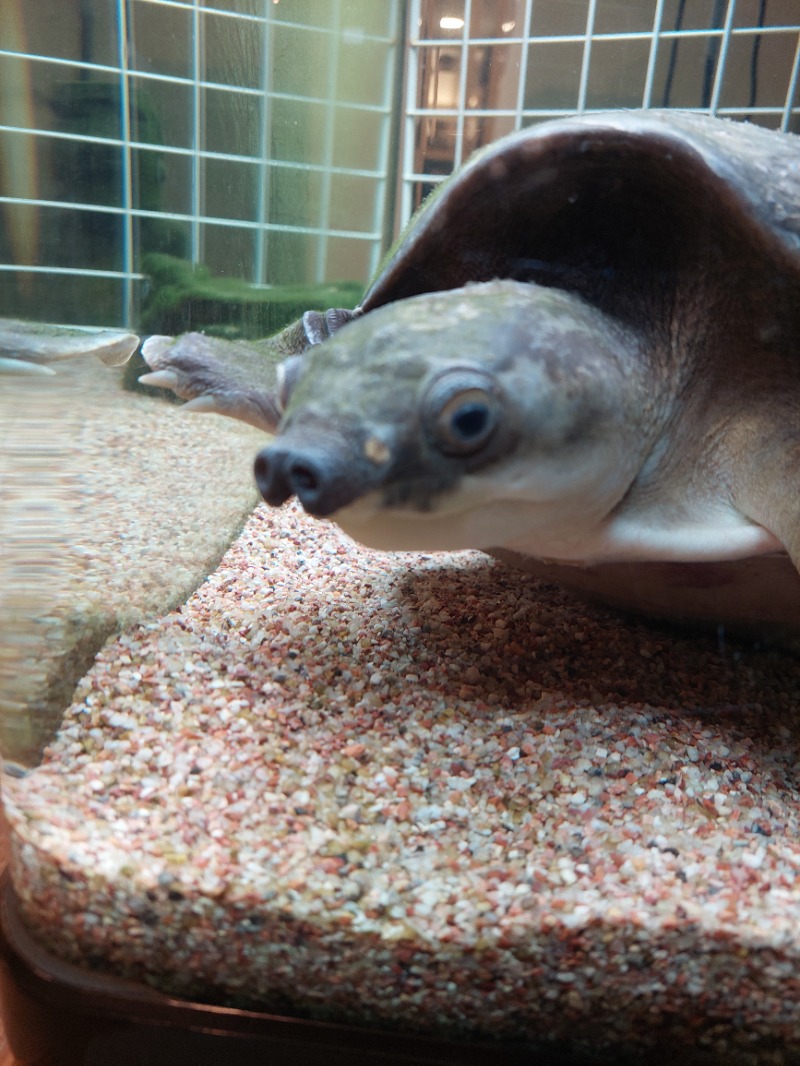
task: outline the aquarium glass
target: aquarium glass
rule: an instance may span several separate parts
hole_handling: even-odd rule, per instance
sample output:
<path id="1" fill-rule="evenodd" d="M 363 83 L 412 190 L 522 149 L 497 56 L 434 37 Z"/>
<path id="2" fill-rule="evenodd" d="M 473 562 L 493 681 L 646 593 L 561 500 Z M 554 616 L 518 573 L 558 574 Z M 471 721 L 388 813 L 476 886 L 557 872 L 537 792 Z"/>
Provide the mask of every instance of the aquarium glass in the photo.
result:
<path id="1" fill-rule="evenodd" d="M 752 894 L 763 862 L 776 864 L 758 905 L 791 891 L 799 856 L 781 841 L 797 831 L 750 787 L 759 759 L 788 796 L 799 685 L 795 646 L 731 644 L 723 626 L 699 646 L 689 636 L 627 620 L 609 624 L 547 583 L 523 582 L 476 553 L 358 553 L 336 527 L 262 505 L 252 471 L 267 430 L 238 419 L 182 411 L 171 391 L 143 384 L 142 345 L 189 333 L 188 350 L 249 357 L 225 401 L 240 414 L 253 372 L 275 384 L 277 364 L 302 334 L 264 342 L 298 321 L 328 329 L 327 309 L 357 309 L 415 211 L 475 153 L 505 135 L 553 119 L 614 109 L 684 109 L 793 133 L 800 130 L 800 27 L 796 0 L 380 0 L 0 0 L 0 778 L 9 837 L 3 853 L 27 932 L 62 962 L 210 1006 L 473 1038 L 525 1037 L 525 1009 L 563 1037 L 591 994 L 608 1017 L 641 994 L 635 975 L 658 963 L 663 945 L 637 947 L 638 931 L 653 908 L 684 935 L 668 985 L 693 995 L 694 968 L 715 957 L 701 931 L 719 917 L 729 942 L 744 922 L 731 883 Z M 723 826 L 731 837 L 730 880 L 721 885 L 690 849 Z M 456 211 L 447 248 L 415 266 L 414 292 L 469 244 Z M 734 1001 L 740 1014 L 759 976 L 741 939 Z M 640 914 L 591 894 L 610 875 L 643 902 Z M 353 463 L 380 462 L 386 445 L 378 432 L 360 442 Z M 741 843 L 726 788 L 747 796 Z M 619 998 L 603 999 L 602 966 L 613 961 Z M 615 280 L 612 269 L 592 259 L 598 292 Z M 766 972 L 777 990 L 794 972 L 781 961 Z M 409 320 L 397 346 L 407 355 L 417 324 Z M 684 896 L 692 877 L 698 885 L 696 915 Z M 655 976 L 642 994 L 663 1007 Z M 679 829 L 659 822 L 662 799 Z"/>

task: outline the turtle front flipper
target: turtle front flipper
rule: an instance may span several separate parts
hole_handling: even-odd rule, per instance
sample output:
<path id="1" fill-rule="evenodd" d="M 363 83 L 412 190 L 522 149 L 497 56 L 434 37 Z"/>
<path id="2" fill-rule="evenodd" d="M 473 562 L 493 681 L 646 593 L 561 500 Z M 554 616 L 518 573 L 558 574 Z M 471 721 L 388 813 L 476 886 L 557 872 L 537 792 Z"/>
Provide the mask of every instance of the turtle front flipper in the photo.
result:
<path id="1" fill-rule="evenodd" d="M 184 411 L 217 413 L 234 418 L 271 433 L 275 432 L 283 410 L 280 400 L 279 364 L 262 345 L 228 341 L 198 333 L 188 333 L 175 338 L 164 336 L 150 336 L 142 346 L 142 356 L 152 371 L 139 377 L 141 384 L 172 390 L 179 398 L 189 401 L 184 405 Z"/>
<path id="2" fill-rule="evenodd" d="M 355 316 L 355 312 L 332 308 L 325 312 L 308 311 L 299 320 L 271 338 L 252 341 L 229 341 L 200 333 L 187 333 L 178 337 L 152 336 L 142 346 L 142 356 L 152 372 L 140 376 L 139 381 L 146 385 L 169 389 L 186 401 L 185 411 L 220 414 L 242 421 L 273 434 L 280 421 L 288 394 L 303 367 L 305 351 L 326 339 Z"/>

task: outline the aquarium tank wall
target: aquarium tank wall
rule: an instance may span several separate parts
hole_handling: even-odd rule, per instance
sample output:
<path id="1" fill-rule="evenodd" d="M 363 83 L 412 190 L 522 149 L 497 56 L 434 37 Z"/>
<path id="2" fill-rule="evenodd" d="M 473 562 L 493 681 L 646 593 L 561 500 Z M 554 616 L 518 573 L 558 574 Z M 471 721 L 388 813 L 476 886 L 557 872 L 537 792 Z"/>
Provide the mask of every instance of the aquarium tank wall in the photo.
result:
<path id="1" fill-rule="evenodd" d="M 741 634 L 724 624 L 685 629 L 596 606 L 477 552 L 373 552 L 290 503 L 279 510 L 262 504 L 252 470 L 266 433 L 258 422 L 183 412 L 168 390 L 143 383 L 141 343 L 191 333 L 213 369 L 248 353 L 235 386 L 276 379 L 274 367 L 306 334 L 277 332 L 357 308 L 418 211 L 472 156 L 511 132 L 611 110 L 677 111 L 748 123 L 787 135 L 800 132 L 800 18 L 793 0 L 41 0 L 0 0 L 0 777 L 6 826 L 0 906 L 0 991 L 11 1066 L 273 1062 L 522 1063 L 548 1056 L 708 1054 L 696 1061 L 755 1061 L 766 1048 L 800 1049 L 797 753 L 800 688 L 796 633 Z M 481 225 L 479 212 L 448 217 L 449 235 L 417 276 L 445 272 Z M 784 223 L 798 205 L 764 195 L 765 215 Z M 381 464 L 385 442 L 369 436 L 358 458 Z M 502 159 L 491 206 L 507 199 Z M 593 263 L 600 289 L 613 273 Z M 768 175 L 774 161 L 745 159 Z"/>

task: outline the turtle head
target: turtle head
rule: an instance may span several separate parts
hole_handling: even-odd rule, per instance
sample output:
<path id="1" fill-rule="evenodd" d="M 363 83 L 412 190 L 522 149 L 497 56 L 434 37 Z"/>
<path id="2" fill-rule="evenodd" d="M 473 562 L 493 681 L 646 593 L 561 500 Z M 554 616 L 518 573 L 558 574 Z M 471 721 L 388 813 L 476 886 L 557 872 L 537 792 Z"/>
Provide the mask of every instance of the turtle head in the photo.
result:
<path id="1" fill-rule="evenodd" d="M 391 303 L 356 320 L 309 353 L 291 391 L 277 438 L 256 458 L 255 471 L 261 493 L 269 504 L 278 505 L 294 495 L 312 516 L 333 518 L 349 535 L 370 546 L 390 550 L 444 550 L 496 547 L 534 541 L 542 554 L 600 520 L 626 493 L 636 461 L 630 439 L 635 433 L 630 366 L 633 342 L 623 329 L 573 294 L 512 281 L 493 281 Z"/>

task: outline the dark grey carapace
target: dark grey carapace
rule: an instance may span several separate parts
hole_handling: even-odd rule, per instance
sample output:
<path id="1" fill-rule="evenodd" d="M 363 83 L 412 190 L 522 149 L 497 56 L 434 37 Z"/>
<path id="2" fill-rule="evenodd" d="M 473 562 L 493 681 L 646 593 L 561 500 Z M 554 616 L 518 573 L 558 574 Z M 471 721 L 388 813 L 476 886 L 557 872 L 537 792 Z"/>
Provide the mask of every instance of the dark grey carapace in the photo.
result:
<path id="1" fill-rule="evenodd" d="M 479 153 L 421 209 L 356 312 L 313 312 L 269 342 L 230 344 L 195 335 L 149 339 L 143 352 L 153 371 L 145 380 L 174 389 L 194 409 L 218 411 L 254 423 L 277 435 L 255 461 L 259 486 L 270 504 L 296 496 L 313 515 L 331 517 L 357 539 L 385 550 L 479 548 L 579 589 L 651 613 L 720 620 L 797 623 L 800 612 L 800 147 L 799 139 L 745 124 L 676 112 L 624 112 L 553 121 L 513 135 Z M 277 372 L 264 354 L 266 346 L 282 360 Z"/>

